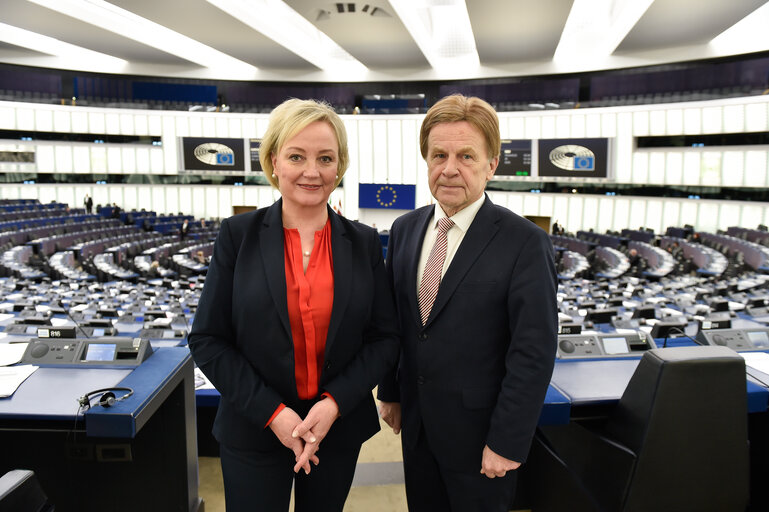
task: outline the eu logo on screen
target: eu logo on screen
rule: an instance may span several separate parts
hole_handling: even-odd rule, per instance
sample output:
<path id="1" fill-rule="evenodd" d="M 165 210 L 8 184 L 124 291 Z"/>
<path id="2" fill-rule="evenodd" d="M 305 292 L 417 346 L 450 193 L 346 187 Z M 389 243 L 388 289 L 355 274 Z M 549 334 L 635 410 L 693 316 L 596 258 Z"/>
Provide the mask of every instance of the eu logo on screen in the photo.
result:
<path id="1" fill-rule="evenodd" d="M 230 153 L 216 153 L 216 165 L 234 165 L 234 154 Z"/>
<path id="2" fill-rule="evenodd" d="M 595 168 L 594 157 L 584 156 L 578 156 L 574 158 L 574 170 L 594 170 Z"/>

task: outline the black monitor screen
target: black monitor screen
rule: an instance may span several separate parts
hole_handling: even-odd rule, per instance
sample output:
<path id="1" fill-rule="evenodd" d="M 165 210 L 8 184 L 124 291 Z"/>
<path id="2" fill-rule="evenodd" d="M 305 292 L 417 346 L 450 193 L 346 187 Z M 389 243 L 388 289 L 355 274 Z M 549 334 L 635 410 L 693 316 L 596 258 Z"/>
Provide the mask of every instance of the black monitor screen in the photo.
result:
<path id="1" fill-rule="evenodd" d="M 531 140 L 509 140 L 503 139 L 501 142 L 501 152 L 499 164 L 495 174 L 497 176 L 531 176 Z"/>
<path id="2" fill-rule="evenodd" d="M 87 361 L 113 361 L 116 349 L 116 344 L 111 344 L 93 343 L 88 345 L 84 360 Z"/>

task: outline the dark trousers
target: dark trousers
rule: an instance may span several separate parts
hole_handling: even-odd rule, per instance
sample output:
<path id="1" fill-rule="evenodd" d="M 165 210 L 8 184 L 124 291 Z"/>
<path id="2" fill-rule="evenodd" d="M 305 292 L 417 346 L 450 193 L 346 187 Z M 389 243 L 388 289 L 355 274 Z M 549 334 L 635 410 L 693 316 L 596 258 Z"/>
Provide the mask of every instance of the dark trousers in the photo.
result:
<path id="1" fill-rule="evenodd" d="M 515 471 L 510 471 L 502 478 L 491 479 L 480 473 L 480 453 L 478 467 L 467 468 L 460 471 L 440 464 L 432 450 L 422 427 L 417 444 L 414 450 L 403 444 L 405 483 L 409 512 L 505 512 L 509 510 L 515 490 L 517 476 Z"/>
<path id="2" fill-rule="evenodd" d="M 292 470 L 295 463 L 293 452 L 282 446 L 274 450 L 265 451 L 245 450 L 219 445 L 227 512 L 255 512 L 288 512 L 292 485 L 294 486 L 295 512 L 315 511 L 322 512 L 342 512 L 353 479 L 360 446 L 324 446 L 322 442 L 317 454 L 320 461 L 319 466 L 311 465 L 311 473 L 307 476 L 302 469 L 297 475 Z"/>

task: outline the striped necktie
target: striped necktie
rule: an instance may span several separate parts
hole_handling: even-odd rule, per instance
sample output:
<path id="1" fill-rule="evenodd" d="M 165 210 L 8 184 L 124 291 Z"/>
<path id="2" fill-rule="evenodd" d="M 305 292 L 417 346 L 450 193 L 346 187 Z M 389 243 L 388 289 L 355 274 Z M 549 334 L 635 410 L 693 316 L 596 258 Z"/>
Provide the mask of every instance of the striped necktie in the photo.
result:
<path id="1" fill-rule="evenodd" d="M 423 326 L 425 324 L 429 316 L 440 285 L 443 267 L 446 258 L 447 250 L 447 232 L 454 225 L 454 221 L 448 218 L 442 218 L 438 223 L 438 231 L 434 245 L 429 255 L 423 274 L 419 290 L 419 307 Z"/>

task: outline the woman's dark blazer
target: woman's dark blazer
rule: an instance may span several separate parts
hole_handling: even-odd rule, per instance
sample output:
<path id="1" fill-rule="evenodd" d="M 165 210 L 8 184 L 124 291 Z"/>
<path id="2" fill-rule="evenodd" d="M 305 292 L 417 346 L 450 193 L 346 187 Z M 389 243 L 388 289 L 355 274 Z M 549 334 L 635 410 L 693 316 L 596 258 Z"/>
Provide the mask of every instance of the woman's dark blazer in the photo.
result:
<path id="1" fill-rule="evenodd" d="M 303 417 L 315 401 L 299 400 L 294 373 L 294 348 L 287 309 L 282 204 L 280 200 L 269 207 L 231 217 L 222 222 L 189 339 L 189 346 L 195 362 L 222 395 L 213 430 L 215 439 L 231 447 L 263 450 L 280 446 L 274 434 L 265 425 L 280 403 L 285 403 Z M 328 207 L 331 226 L 334 280 L 333 304 L 320 380 L 320 393 L 329 392 L 336 401 L 341 415 L 335 422 L 321 448 L 338 442 L 361 443 L 381 429 L 371 389 L 396 362 L 399 344 L 393 295 L 384 269 L 381 244 L 376 230 L 338 216 Z"/>

